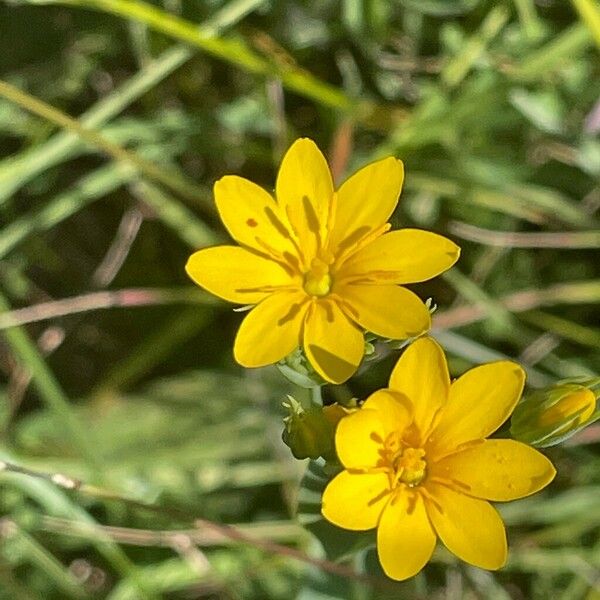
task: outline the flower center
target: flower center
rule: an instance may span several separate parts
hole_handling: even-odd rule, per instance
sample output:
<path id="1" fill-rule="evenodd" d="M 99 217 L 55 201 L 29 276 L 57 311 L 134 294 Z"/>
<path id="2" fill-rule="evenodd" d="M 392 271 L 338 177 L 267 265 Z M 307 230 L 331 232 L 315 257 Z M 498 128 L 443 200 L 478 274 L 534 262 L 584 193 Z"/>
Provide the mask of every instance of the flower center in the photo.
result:
<path id="1" fill-rule="evenodd" d="M 424 479 L 426 471 L 425 451 L 420 448 L 407 447 L 395 459 L 393 465 L 396 472 L 396 479 L 412 487 L 418 485 Z"/>
<path id="2" fill-rule="evenodd" d="M 388 467 L 393 487 L 399 483 L 403 483 L 411 487 L 419 485 L 425 477 L 427 464 L 425 458 L 425 450 L 408 445 L 399 431 L 389 434 L 383 445 L 381 466 Z"/>
<path id="3" fill-rule="evenodd" d="M 304 290 L 308 295 L 320 297 L 325 296 L 330 293 L 332 285 L 332 279 L 329 270 L 329 265 L 324 261 L 319 258 L 314 258 L 311 263 L 311 268 L 304 276 Z"/>

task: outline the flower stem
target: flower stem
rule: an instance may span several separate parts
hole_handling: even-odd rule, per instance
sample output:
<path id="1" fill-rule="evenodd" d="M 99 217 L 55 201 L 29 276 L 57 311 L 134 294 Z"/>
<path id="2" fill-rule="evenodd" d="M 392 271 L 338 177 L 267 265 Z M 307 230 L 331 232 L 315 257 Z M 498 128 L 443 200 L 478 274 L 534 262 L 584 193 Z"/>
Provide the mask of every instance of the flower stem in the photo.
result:
<path id="1" fill-rule="evenodd" d="M 323 402 L 321 390 L 321 386 L 315 386 L 310 388 L 311 398 L 311 402 L 314 406 L 323 407 Z"/>

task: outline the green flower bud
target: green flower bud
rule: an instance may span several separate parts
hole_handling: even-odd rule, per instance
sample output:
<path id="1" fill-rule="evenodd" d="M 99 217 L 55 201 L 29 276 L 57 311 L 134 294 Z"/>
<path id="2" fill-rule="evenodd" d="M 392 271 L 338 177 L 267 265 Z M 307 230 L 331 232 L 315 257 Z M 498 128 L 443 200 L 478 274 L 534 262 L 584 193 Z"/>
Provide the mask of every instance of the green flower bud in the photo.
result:
<path id="1" fill-rule="evenodd" d="M 289 410 L 289 415 L 284 418 L 285 427 L 282 436 L 284 443 L 289 446 L 295 458 L 300 459 L 310 458 L 316 459 L 322 456 L 326 460 L 335 460 L 335 430 L 340 419 L 351 411 L 337 404 L 324 407 L 312 406 L 306 409 L 296 400 L 288 395 L 288 401 L 283 405 Z"/>
<path id="2" fill-rule="evenodd" d="M 514 439 L 539 447 L 546 447 L 555 445 L 567 439 L 600 417 L 600 413 L 596 409 L 597 398 L 594 392 L 599 383 L 595 380 L 585 380 L 581 379 L 577 381 L 564 381 L 550 387 L 535 391 L 518 404 L 513 414 L 511 424 L 511 434 Z"/>

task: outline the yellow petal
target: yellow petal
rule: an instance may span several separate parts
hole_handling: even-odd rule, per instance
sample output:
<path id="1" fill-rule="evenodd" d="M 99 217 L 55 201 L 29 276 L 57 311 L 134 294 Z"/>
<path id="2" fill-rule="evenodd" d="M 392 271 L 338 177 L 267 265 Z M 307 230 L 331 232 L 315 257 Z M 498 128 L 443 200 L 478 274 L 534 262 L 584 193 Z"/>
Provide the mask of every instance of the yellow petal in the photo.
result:
<path id="1" fill-rule="evenodd" d="M 413 419 L 412 406 L 408 399 L 403 395 L 393 390 L 385 389 L 380 389 L 371 394 L 364 403 L 361 410 L 363 411 L 368 410 L 376 412 L 380 422 L 383 424 L 384 438 L 393 432 L 401 432 L 411 424 Z"/>
<path id="2" fill-rule="evenodd" d="M 339 275 L 350 282 L 355 281 L 402 284 L 426 281 L 449 269 L 458 259 L 460 252 L 459 247 L 447 238 L 427 231 L 415 229 L 401 229 L 381 236 L 351 256 L 342 267 Z"/>
<path id="3" fill-rule="evenodd" d="M 243 321 L 237 334 L 234 345 L 234 355 L 237 362 L 246 367 L 259 367 L 275 363 L 285 357 L 300 345 L 300 335 L 307 308 L 307 303 L 303 294 L 299 292 L 282 291 L 273 294 L 264 300 L 249 312 Z"/>
<path id="4" fill-rule="evenodd" d="M 362 408 L 341 419 L 337 427 L 335 436 L 336 452 L 341 463 L 348 469 L 372 468 L 376 466 L 381 457 L 380 453 L 386 434 L 381 414 L 374 410 Z"/>
<path id="5" fill-rule="evenodd" d="M 189 259 L 186 265 L 186 271 L 193 281 L 213 294 L 231 302 L 243 304 L 254 304 L 266 298 L 275 288 L 292 284 L 292 278 L 280 265 L 243 248 L 235 246 L 216 246 L 197 251 Z"/>
<path id="6" fill-rule="evenodd" d="M 448 402 L 441 413 L 440 420 L 431 438 L 432 446 L 439 452 L 450 452 L 461 444 L 473 440 L 486 438 L 503 424 L 512 412 L 522 393 L 526 374 L 518 364 L 508 361 L 499 361 L 478 366 L 468 371 L 451 384 Z"/>
<path id="7" fill-rule="evenodd" d="M 334 301 L 324 299 L 313 302 L 307 316 L 304 332 L 304 349 L 311 364 L 324 379 L 333 383 L 341 383 L 347 380 L 356 370 L 364 354 L 364 339 L 362 333 L 355 324 L 351 322 Z"/>
<path id="8" fill-rule="evenodd" d="M 322 514 L 327 520 L 340 527 L 351 530 L 360 531 L 371 529 L 377 526 L 382 511 L 389 498 L 388 476 L 384 473 L 368 474 L 358 474 L 344 471 L 339 474 L 329 483 L 324 491 L 322 501 Z"/>
<path id="9" fill-rule="evenodd" d="M 363 235 L 380 227 L 387 222 L 397 205 L 404 177 L 404 171 L 402 162 L 392 157 L 388 157 L 365 166 L 344 182 L 337 192 L 337 205 L 333 227 L 330 233 L 330 249 L 335 253 L 338 247 L 343 245 L 345 239 L 356 237 L 356 232 L 361 231 Z"/>
<path id="10" fill-rule="evenodd" d="M 421 435 L 421 442 L 429 430 L 435 415 L 447 400 L 450 388 L 450 379 L 446 359 L 443 351 L 436 341 L 428 337 L 423 337 L 412 343 L 401 356 L 391 374 L 389 386 L 407 397 L 412 402 L 414 413 L 414 420 Z"/>
<path id="11" fill-rule="evenodd" d="M 333 194 L 333 183 L 327 162 L 315 143 L 311 139 L 302 138 L 293 143 L 282 160 L 276 183 L 276 195 L 279 206 L 288 219 L 305 256 L 307 265 L 315 257 L 319 239 L 323 240 L 325 235 L 325 226 L 327 222 Z"/>
<path id="12" fill-rule="evenodd" d="M 215 200 L 220 217 L 232 237 L 240 243 L 263 253 L 268 252 L 270 247 L 282 253 L 286 251 L 295 254 L 290 234 L 286 229 L 287 218 L 280 214 L 280 208 L 270 194 L 259 186 L 243 178 L 235 176 L 225 176 L 216 182 L 214 188 Z"/>
<path id="13" fill-rule="evenodd" d="M 405 288 L 394 285 L 345 285 L 338 290 L 334 289 L 348 304 L 356 321 L 365 329 L 383 337 L 395 339 L 404 339 L 417 336 L 428 330 L 431 324 L 430 312 L 421 300 L 412 292 Z"/>
<path id="14" fill-rule="evenodd" d="M 382 568 L 389 577 L 396 580 L 405 580 L 417 574 L 430 559 L 435 547 L 436 537 L 428 518 L 423 500 L 419 494 L 412 492 L 404 492 L 386 506 L 381 516 L 377 532 L 377 551 Z"/>
<path id="15" fill-rule="evenodd" d="M 496 501 L 509 501 L 524 497 L 539 491 L 553 480 L 556 472 L 551 462 L 540 452 L 522 443 L 513 440 L 493 439 L 458 452 L 443 459 L 438 463 L 431 466 L 431 476 L 457 481 L 465 487 L 465 493 L 480 498 Z"/>
<path id="16" fill-rule="evenodd" d="M 428 483 L 427 490 L 431 495 L 432 500 L 427 500 L 427 512 L 437 534 L 448 549 L 462 560 L 481 568 L 493 570 L 501 568 L 505 564 L 507 556 L 507 545 L 504 525 L 497 511 L 486 501 L 469 497 L 450 489 L 443 485 Z"/>

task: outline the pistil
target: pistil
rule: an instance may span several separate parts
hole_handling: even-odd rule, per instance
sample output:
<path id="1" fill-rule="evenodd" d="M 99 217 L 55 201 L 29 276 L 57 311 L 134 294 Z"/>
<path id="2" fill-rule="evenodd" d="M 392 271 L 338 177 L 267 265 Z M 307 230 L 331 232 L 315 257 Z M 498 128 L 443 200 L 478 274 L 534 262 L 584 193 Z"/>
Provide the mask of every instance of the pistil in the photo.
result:
<path id="1" fill-rule="evenodd" d="M 311 269 L 304 275 L 304 289 L 306 293 L 312 296 L 321 297 L 328 295 L 330 293 L 332 285 L 332 278 L 329 269 L 329 265 L 324 261 L 318 258 L 314 258 L 311 263 Z"/>

